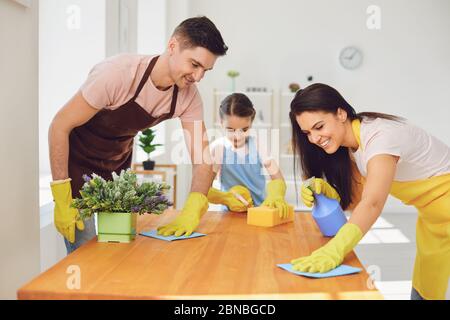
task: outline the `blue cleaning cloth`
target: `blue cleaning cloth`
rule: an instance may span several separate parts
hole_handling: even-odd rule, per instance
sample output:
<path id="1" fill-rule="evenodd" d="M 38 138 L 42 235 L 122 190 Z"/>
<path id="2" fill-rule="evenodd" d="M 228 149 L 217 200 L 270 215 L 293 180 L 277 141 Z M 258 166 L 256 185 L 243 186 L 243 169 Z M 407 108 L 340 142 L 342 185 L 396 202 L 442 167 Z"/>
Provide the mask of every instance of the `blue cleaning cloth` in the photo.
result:
<path id="1" fill-rule="evenodd" d="M 198 233 L 195 232 L 189 236 L 181 236 L 177 237 L 172 235 L 173 236 L 165 236 L 159 235 L 157 234 L 157 230 L 151 230 L 153 231 L 144 232 L 140 233 L 140 235 L 148 237 L 150 237 L 166 241 L 170 241 L 181 240 L 189 239 L 199 237 L 206 236 L 206 234 Z"/>
<path id="2" fill-rule="evenodd" d="M 362 269 L 353 267 L 346 265 L 341 265 L 338 267 L 326 273 L 314 273 L 302 272 L 296 271 L 292 269 L 292 264 L 288 263 L 290 264 L 278 264 L 277 266 L 285 270 L 294 274 L 312 278 L 324 278 L 340 276 L 358 273 L 362 271 Z"/>

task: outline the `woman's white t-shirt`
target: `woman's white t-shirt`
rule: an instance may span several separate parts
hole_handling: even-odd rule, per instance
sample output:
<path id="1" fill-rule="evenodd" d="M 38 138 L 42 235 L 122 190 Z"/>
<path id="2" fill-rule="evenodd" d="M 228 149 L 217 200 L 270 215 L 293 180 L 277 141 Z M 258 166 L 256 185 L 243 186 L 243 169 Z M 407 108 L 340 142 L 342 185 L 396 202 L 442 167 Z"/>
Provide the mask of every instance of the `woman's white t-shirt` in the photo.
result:
<path id="1" fill-rule="evenodd" d="M 399 157 L 394 181 L 411 181 L 420 180 L 450 173 L 450 147 L 445 144 L 424 130 L 405 121 L 393 121 L 381 118 L 374 119 L 363 119 L 361 126 L 360 137 L 362 148 L 361 147 L 353 154 L 359 170 L 363 176 L 367 176 L 367 166 L 370 159 L 377 155 L 384 154 L 394 155 Z"/>

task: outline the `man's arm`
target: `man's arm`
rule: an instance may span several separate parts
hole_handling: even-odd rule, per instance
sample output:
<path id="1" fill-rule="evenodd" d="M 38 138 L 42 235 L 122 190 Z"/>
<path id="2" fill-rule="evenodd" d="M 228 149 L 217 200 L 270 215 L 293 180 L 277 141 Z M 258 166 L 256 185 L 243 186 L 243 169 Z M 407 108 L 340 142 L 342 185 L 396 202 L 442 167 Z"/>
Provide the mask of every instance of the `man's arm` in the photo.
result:
<path id="1" fill-rule="evenodd" d="M 72 99 L 67 102 L 65 106 L 58 111 L 51 124 L 49 130 L 49 142 L 50 162 L 53 180 L 63 180 L 68 178 L 69 137 L 70 132 L 76 127 L 81 126 L 94 116 L 99 110 L 89 105 L 80 92 L 78 92 Z"/>
<path id="2" fill-rule="evenodd" d="M 182 121 L 182 125 L 184 132 L 186 145 L 190 154 L 192 165 L 192 175 L 193 177 L 190 192 L 199 192 L 205 195 L 207 195 L 215 176 L 213 169 L 208 139 L 205 126 L 203 121 L 187 122 Z"/>

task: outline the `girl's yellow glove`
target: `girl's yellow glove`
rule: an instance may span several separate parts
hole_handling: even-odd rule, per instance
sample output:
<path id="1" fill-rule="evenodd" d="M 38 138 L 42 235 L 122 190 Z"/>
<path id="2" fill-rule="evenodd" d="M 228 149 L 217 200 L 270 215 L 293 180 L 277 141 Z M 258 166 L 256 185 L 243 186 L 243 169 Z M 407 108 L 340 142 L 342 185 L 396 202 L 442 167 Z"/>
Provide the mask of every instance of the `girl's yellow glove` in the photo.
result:
<path id="1" fill-rule="evenodd" d="M 267 196 L 261 206 L 266 206 L 271 208 L 275 208 L 279 209 L 279 214 L 281 218 L 286 218 L 289 213 L 289 204 L 285 201 L 286 187 L 286 182 L 282 179 L 275 179 L 277 180 L 272 180 L 268 183 L 267 188 Z"/>
<path id="2" fill-rule="evenodd" d="M 84 223 L 80 219 L 78 210 L 70 207 L 72 202 L 71 179 L 64 180 L 60 180 L 51 182 L 51 189 L 55 204 L 54 213 L 54 223 L 56 228 L 69 242 L 74 243 L 75 241 L 75 228 L 81 231 L 84 230 Z"/>
<path id="3" fill-rule="evenodd" d="M 313 191 L 317 194 L 323 194 L 329 198 L 335 199 L 340 203 L 340 197 L 336 190 L 326 181 L 320 178 L 314 178 L 314 177 L 309 180 L 309 183 L 303 183 L 301 190 L 301 197 L 304 204 L 308 207 L 312 207 L 314 202 L 314 198 Z"/>
<path id="4" fill-rule="evenodd" d="M 312 253 L 310 256 L 298 258 L 291 261 L 294 270 L 302 272 L 319 273 L 325 273 L 338 267 L 343 261 L 346 255 L 353 250 L 353 249 L 363 237 L 363 234 L 361 230 L 356 224 L 346 223 L 339 231 L 336 236 L 325 245 Z"/>
<path id="5" fill-rule="evenodd" d="M 188 197 L 180 214 L 170 223 L 166 225 L 162 226 L 157 229 L 158 234 L 165 236 L 175 235 L 176 237 L 184 235 L 189 236 L 192 234 L 199 224 L 201 218 L 208 209 L 208 201 L 207 197 L 203 194 L 198 192 L 191 192 Z"/>
<path id="6" fill-rule="evenodd" d="M 253 207 L 253 202 L 250 191 L 244 186 L 237 185 L 232 187 L 228 192 L 218 190 L 214 188 L 210 188 L 207 197 L 209 202 L 215 204 L 219 204 L 226 205 L 231 211 L 236 212 L 247 212 L 248 207 Z M 235 193 L 239 194 L 248 204 L 248 205 L 237 199 L 238 198 L 233 194 Z"/>

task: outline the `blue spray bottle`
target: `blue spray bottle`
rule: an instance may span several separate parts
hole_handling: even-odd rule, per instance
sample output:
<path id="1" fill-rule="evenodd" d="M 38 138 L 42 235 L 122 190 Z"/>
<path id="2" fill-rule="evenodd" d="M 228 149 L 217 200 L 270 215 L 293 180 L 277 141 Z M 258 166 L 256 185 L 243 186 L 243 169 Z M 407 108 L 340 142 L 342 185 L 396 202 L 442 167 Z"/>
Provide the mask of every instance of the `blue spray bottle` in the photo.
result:
<path id="1" fill-rule="evenodd" d="M 329 198 L 322 194 L 316 194 L 310 184 L 314 176 L 305 182 L 309 188 L 313 191 L 315 199 L 314 204 L 312 211 L 312 215 L 320 230 L 324 236 L 329 237 L 333 237 L 346 222 L 347 224 L 347 219 L 338 201 L 334 199 Z"/>

